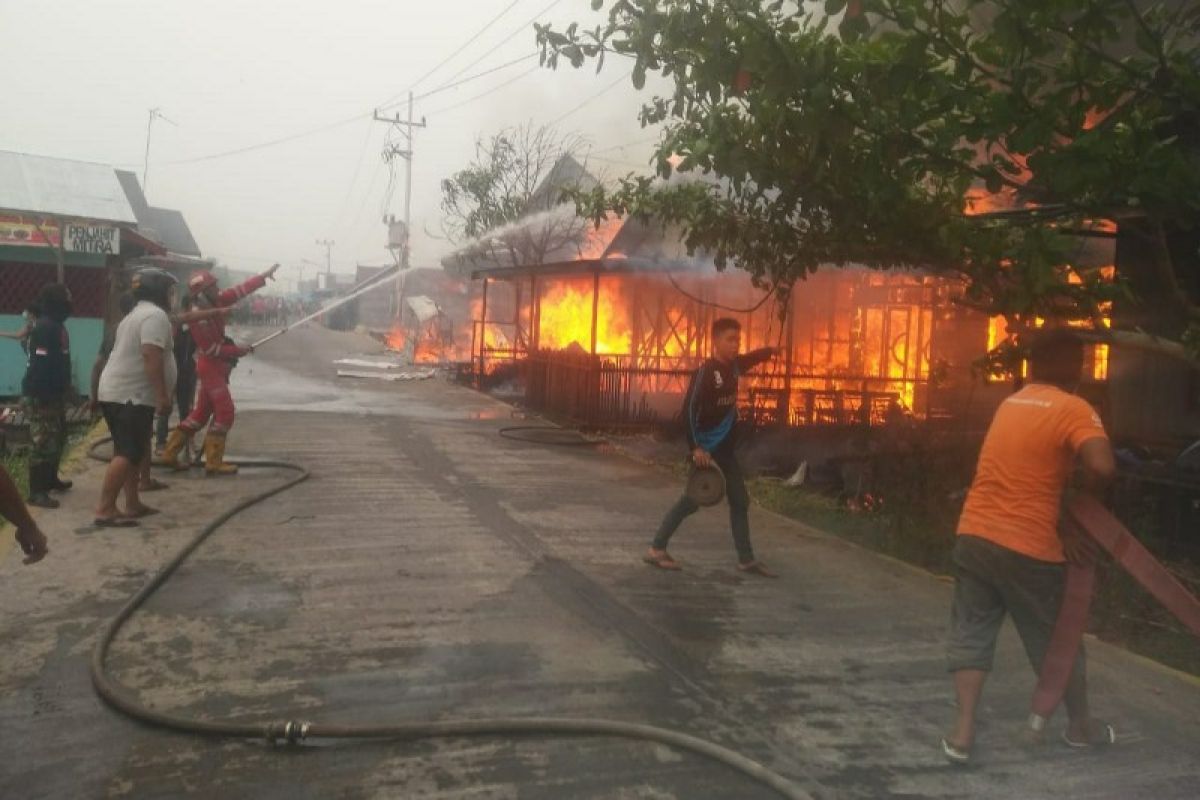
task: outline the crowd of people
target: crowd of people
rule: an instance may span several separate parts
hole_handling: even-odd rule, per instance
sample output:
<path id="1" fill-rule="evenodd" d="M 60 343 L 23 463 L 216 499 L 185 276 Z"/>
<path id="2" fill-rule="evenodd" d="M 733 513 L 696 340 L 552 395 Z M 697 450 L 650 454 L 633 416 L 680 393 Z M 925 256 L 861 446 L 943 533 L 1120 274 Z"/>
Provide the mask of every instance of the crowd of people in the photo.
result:
<path id="1" fill-rule="evenodd" d="M 255 296 L 248 302 L 235 307 L 232 314 L 231 321 L 238 325 L 284 327 L 302 316 L 305 312 L 305 307 L 301 300 L 272 296 Z"/>
<path id="2" fill-rule="evenodd" d="M 1034 670 L 1042 669 L 1063 600 L 1067 562 L 1088 563 L 1096 554 L 1083 533 L 1065 523 L 1059 505 L 1076 466 L 1082 472 L 1082 490 L 1098 494 L 1115 475 L 1114 457 L 1101 419 L 1076 393 L 1085 363 L 1083 343 L 1070 330 L 1049 330 L 1031 343 L 1027 385 L 1001 403 L 988 431 L 961 517 L 954 551 L 955 583 L 947 656 L 958 708 L 953 727 L 940 743 L 946 759 L 958 765 L 972 760 L 978 707 L 1004 618 L 1011 615 Z M 130 527 L 156 510 L 141 502 L 140 493 L 163 487 L 149 475 L 154 415 L 163 421 L 177 405 L 182 419 L 166 438 L 160 463 L 175 469 L 188 469 L 191 459 L 180 457 L 200 430 L 208 423 L 203 450 L 208 475 L 229 475 L 237 469 L 224 461 L 225 441 L 236 415 L 228 381 L 232 368 L 253 349 L 233 343 L 224 329 L 230 310 L 273 277 L 278 265 L 238 286 L 222 290 L 212 273 L 193 274 L 182 307 L 175 310 L 176 280 L 157 268 L 138 271 L 122 308 L 124 316 L 93 370 L 92 397 L 110 427 L 113 449 L 93 523 L 99 527 Z M 753 552 L 748 519 L 749 499 L 735 452 L 738 425 L 737 400 L 739 376 L 776 355 L 771 347 L 742 355 L 740 323 L 727 317 L 712 324 L 713 354 L 694 375 L 684 402 L 689 454 L 696 470 L 719 470 L 727 499 L 738 571 L 762 577 L 777 577 Z M 70 391 L 69 339 L 64 323 L 72 308 L 69 290 L 58 284 L 42 289 L 23 340 L 29 356 L 23 390 L 34 445 L 29 468 L 31 506 L 56 507 L 50 493 L 72 488 L 57 472 L 65 440 L 65 399 Z M 1115 728 L 1092 716 L 1089 708 L 1084 653 L 1074 652 L 1063 697 L 1069 719 L 1062 739 L 1074 748 L 1115 742 Z M 29 564 L 47 554 L 47 542 L 5 473 L 0 478 L 0 512 L 16 525 L 16 536 Z M 673 572 L 682 569 L 666 548 L 685 519 L 700 508 L 696 499 L 687 493 L 667 512 L 643 559 L 648 565 Z"/>
<path id="3" fill-rule="evenodd" d="M 204 441 L 204 467 L 208 475 L 229 475 L 237 468 L 224 462 L 225 441 L 236 414 L 228 383 L 232 368 L 253 349 L 235 344 L 226 334 L 225 322 L 240 301 L 263 287 L 279 268 L 276 264 L 263 273 L 223 292 L 211 272 L 199 271 L 192 276 L 179 303 L 177 281 L 169 272 L 150 267 L 133 274 L 130 291 L 119 299 L 121 318 L 104 340 L 92 370 L 89 405 L 94 414 L 103 415 L 111 435 L 113 456 L 106 473 L 93 520 L 96 527 L 134 527 L 139 519 L 159 512 L 142 501 L 141 493 L 168 488 L 151 474 L 155 416 L 163 465 L 175 469 L 190 469 L 190 442 L 198 431 L 209 425 Z M 60 506 L 54 494 L 72 489 L 72 483 L 57 474 L 67 440 L 66 409 L 79 396 L 73 387 L 69 336 L 65 323 L 71 312 L 71 293 L 63 283 L 45 285 L 26 312 L 24 328 L 4 335 L 19 340 L 28 361 L 22 384 L 23 405 L 30 432 L 29 493 L 24 501 L 7 472 L 0 476 L 0 513 L 16 526 L 16 537 L 30 564 L 48 553 L 47 540 L 29 513 L 27 506 L 53 509 Z M 180 424 L 168 435 L 171 411 L 178 412 Z M 123 494 L 124 509 L 117 505 Z"/>

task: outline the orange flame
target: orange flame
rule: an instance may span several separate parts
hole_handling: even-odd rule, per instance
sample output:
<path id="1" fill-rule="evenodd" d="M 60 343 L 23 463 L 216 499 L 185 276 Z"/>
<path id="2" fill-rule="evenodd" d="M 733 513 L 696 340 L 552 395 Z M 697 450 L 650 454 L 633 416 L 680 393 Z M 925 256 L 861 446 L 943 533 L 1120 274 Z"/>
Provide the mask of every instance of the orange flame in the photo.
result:
<path id="1" fill-rule="evenodd" d="M 591 352 L 593 304 L 593 288 L 591 279 L 565 279 L 550 283 L 543 289 L 540 308 L 539 347 L 559 350 L 575 345 L 586 351 Z M 631 352 L 631 336 L 628 324 L 628 307 L 620 280 L 602 279 L 599 284 L 599 296 L 596 302 L 596 353 L 601 354 L 623 354 Z"/>

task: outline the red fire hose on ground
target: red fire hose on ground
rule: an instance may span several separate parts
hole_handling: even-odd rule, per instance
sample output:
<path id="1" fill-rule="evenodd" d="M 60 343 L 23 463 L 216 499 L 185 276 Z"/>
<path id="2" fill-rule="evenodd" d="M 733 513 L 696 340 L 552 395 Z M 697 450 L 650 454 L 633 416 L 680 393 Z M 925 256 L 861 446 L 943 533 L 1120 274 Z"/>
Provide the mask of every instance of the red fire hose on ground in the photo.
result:
<path id="1" fill-rule="evenodd" d="M 1068 504 L 1068 513 L 1077 525 L 1119 565 L 1195 635 L 1200 639 L 1200 602 L 1094 497 L 1080 494 Z M 1035 730 L 1041 730 L 1062 701 L 1088 620 L 1096 577 L 1094 564 L 1070 564 L 1067 569 L 1064 596 L 1051 641 L 1044 659 L 1031 707 L 1030 725 Z"/>

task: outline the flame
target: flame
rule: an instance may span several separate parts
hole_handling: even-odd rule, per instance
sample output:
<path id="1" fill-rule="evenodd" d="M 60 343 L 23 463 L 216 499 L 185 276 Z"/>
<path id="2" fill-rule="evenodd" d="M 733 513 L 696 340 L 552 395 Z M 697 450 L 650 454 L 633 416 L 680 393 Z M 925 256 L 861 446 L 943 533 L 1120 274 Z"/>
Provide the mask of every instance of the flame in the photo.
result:
<path id="1" fill-rule="evenodd" d="M 489 350 L 509 350 L 512 346 L 510 340 L 501 327 L 492 321 L 482 326 L 483 340 L 483 348 Z M 477 325 L 482 318 L 483 309 L 482 304 L 482 298 L 477 297 L 472 299 L 470 317 L 473 325 Z M 473 337 L 469 330 L 462 338 L 469 342 Z"/>
<path id="2" fill-rule="evenodd" d="M 541 295 L 538 340 L 540 348 L 559 350 L 575 345 L 590 353 L 592 337 L 593 290 L 592 279 L 563 279 L 546 284 Z M 621 281 L 606 279 L 600 280 L 598 301 L 596 305 L 596 354 L 628 354 L 631 349 L 631 335 L 628 324 L 628 308 Z"/>
<path id="3" fill-rule="evenodd" d="M 454 347 L 443 347 L 437 342 L 424 337 L 417 337 L 416 345 L 411 354 L 411 364 L 438 364 L 450 360 L 456 360 L 458 355 Z M 396 324 L 384 337 L 385 348 L 396 352 L 408 354 L 406 347 L 409 341 L 409 333 Z"/>

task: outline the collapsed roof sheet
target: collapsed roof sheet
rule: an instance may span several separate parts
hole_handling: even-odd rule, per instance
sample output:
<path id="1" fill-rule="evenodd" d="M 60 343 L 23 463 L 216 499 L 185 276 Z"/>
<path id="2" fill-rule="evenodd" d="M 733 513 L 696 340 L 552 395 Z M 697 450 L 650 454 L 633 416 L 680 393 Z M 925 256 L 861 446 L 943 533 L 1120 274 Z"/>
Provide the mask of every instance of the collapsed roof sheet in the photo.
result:
<path id="1" fill-rule="evenodd" d="M 429 297 L 424 295 L 418 295 L 406 299 L 406 304 L 415 317 L 422 323 L 425 323 L 439 315 L 440 310 L 436 302 Z"/>

